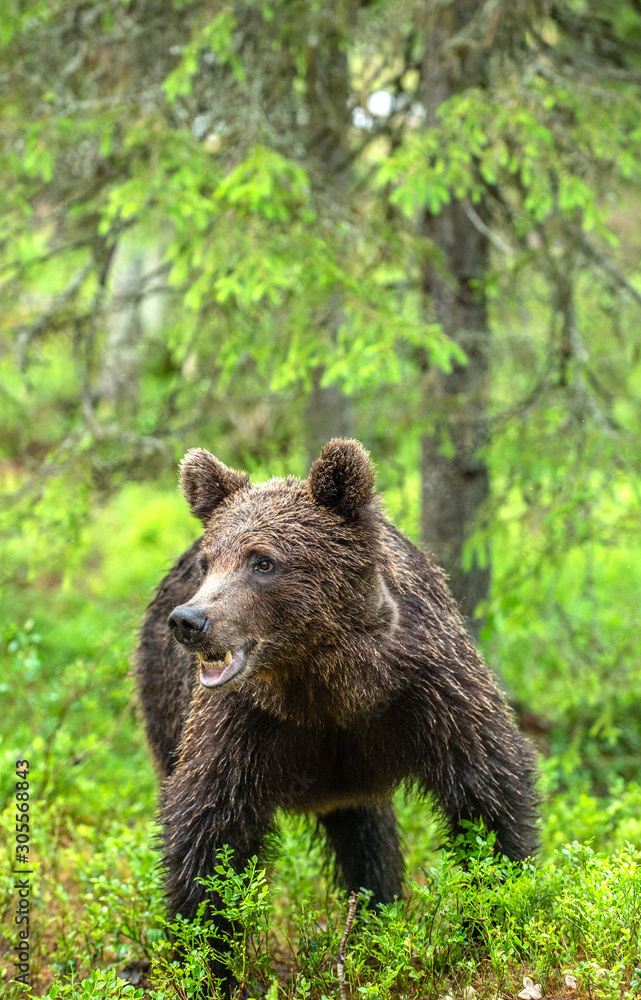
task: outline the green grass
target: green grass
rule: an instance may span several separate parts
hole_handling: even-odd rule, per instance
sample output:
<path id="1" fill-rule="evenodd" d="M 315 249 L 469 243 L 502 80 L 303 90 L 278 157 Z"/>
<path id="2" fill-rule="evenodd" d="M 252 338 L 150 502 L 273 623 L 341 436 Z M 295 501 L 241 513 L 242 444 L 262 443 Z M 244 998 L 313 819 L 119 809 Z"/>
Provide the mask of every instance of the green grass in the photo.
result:
<path id="1" fill-rule="evenodd" d="M 526 975 L 541 985 L 544 996 L 565 993 L 564 976 L 573 975 L 579 983 L 578 995 L 606 998 L 638 993 L 641 916 L 641 854 L 629 846 L 605 855 L 577 843 L 562 848 L 542 867 L 495 861 L 484 838 L 472 832 L 470 869 L 460 868 L 456 851 L 426 851 L 427 865 L 408 881 L 407 898 L 375 914 L 359 909 L 346 952 L 345 977 L 351 995 L 375 998 L 465 996 L 471 986 L 481 997 L 516 996 Z M 190 956 L 181 967 L 173 963 L 165 935 L 162 895 L 153 845 L 154 824 L 143 818 L 133 824 L 115 820 L 101 831 L 83 824 L 64 829 L 52 827 L 37 839 L 40 872 L 36 897 L 34 964 L 37 996 L 100 997 L 104 982 L 111 982 L 112 995 L 125 986 L 99 976 L 140 962 L 152 964 L 142 983 L 145 997 L 190 997 L 198 985 L 208 982 L 206 928 L 178 922 L 173 929 Z M 345 898 L 329 890 L 318 874 L 316 849 L 309 853 L 309 830 L 298 820 L 284 822 L 281 849 L 267 873 L 254 863 L 244 877 L 235 875 L 222 860 L 212 880 L 224 897 L 226 912 L 236 917 L 244 945 L 231 948 L 230 967 L 251 995 L 337 996 L 336 959 L 348 909 Z"/>

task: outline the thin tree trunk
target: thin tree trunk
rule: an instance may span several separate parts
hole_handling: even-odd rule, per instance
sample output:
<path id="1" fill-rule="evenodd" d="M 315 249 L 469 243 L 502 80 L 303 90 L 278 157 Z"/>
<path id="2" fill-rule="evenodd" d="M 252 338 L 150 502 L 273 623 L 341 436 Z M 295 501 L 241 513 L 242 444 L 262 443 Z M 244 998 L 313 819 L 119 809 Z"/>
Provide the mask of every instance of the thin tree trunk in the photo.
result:
<path id="1" fill-rule="evenodd" d="M 309 459 L 310 464 L 318 455 L 323 446 L 333 437 L 350 437 L 351 415 L 348 397 L 343 394 L 337 386 L 321 387 L 322 369 L 317 369 L 313 374 L 313 387 L 307 404 L 307 435 Z"/>
<path id="2" fill-rule="evenodd" d="M 114 269 L 114 296 L 122 300 L 116 309 L 111 312 L 108 324 L 101 370 L 97 385 L 98 396 L 113 407 L 117 420 L 125 424 L 137 413 L 139 401 L 139 381 L 140 353 L 143 328 L 141 317 L 142 284 L 144 264 L 144 255 L 142 251 L 137 251 L 129 255 L 123 254 L 118 255 Z"/>
<path id="3" fill-rule="evenodd" d="M 355 12 L 349 11 L 343 0 L 334 0 L 333 4 L 326 4 L 323 22 L 327 30 L 308 48 L 306 82 L 309 119 L 306 128 L 306 143 L 311 169 L 322 172 L 327 193 L 331 190 L 332 201 L 337 205 L 349 198 L 351 177 L 350 154 L 347 134 L 350 122 L 349 98 L 350 80 L 345 37 Z M 314 459 L 324 444 L 332 438 L 350 436 L 351 413 L 349 400 L 337 386 L 321 387 L 324 369 L 321 364 L 313 373 L 313 386 L 306 411 L 307 445 L 310 461 Z M 324 322 L 329 338 L 334 338 L 343 316 L 343 303 L 337 293 L 332 298 Z"/>
<path id="4" fill-rule="evenodd" d="M 462 203 L 454 201 L 435 216 L 425 212 L 423 230 L 438 250 L 442 260 L 429 262 L 424 269 L 423 286 L 431 301 L 433 312 L 445 333 L 464 349 L 469 363 L 455 366 L 449 375 L 435 368 L 426 381 L 425 412 L 436 416 L 436 432 L 422 439 L 422 541 L 449 574 L 451 589 L 473 633 L 479 625 L 470 620 L 479 601 L 488 594 L 490 567 L 475 565 L 464 571 L 461 558 L 464 541 L 474 524 L 478 509 L 488 494 L 488 468 L 479 453 L 487 441 L 488 326 L 484 292 L 474 284 L 484 276 L 488 261 L 488 240 L 471 222 Z M 477 0 L 457 0 L 435 12 L 428 30 L 423 69 L 423 88 L 427 128 L 435 125 L 438 107 L 448 98 L 467 87 L 484 85 L 488 54 L 482 46 L 450 46 L 451 39 L 467 25 L 478 8 Z"/>

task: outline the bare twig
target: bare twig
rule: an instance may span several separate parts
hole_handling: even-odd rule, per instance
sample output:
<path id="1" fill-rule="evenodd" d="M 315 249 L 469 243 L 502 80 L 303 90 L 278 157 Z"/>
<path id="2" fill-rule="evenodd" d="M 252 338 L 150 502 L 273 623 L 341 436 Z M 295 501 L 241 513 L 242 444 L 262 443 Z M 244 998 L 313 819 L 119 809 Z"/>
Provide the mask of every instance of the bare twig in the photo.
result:
<path id="1" fill-rule="evenodd" d="M 595 264 L 599 267 L 623 290 L 627 292 L 637 305 L 641 305 L 641 294 L 605 255 L 601 254 L 591 242 L 581 233 L 575 233 L 574 236 L 582 250 L 593 260 Z"/>
<path id="2" fill-rule="evenodd" d="M 514 249 L 503 240 L 486 225 L 475 210 L 470 202 L 465 202 L 464 207 L 465 214 L 479 232 L 487 238 L 492 245 L 501 252 L 508 255 L 515 253 Z"/>
<path id="3" fill-rule="evenodd" d="M 49 327 L 57 313 L 64 309 L 77 294 L 93 267 L 93 261 L 88 261 L 75 275 L 64 290 L 55 297 L 49 306 L 32 324 L 23 326 L 17 330 L 16 345 L 18 360 L 18 366 L 21 371 L 25 369 L 28 350 L 34 340 L 45 335 L 48 331 Z"/>
<path id="4" fill-rule="evenodd" d="M 94 240 L 94 236 L 82 238 L 67 244 L 61 244 L 51 248 L 46 253 L 21 261 L 12 258 L 0 267 L 0 274 L 13 269 L 18 277 L 24 274 L 28 269 L 50 261 L 56 256 L 60 256 L 91 245 Z M 42 217 L 41 222 L 46 223 L 54 221 L 64 213 L 57 210 L 52 210 Z M 68 210 L 69 202 L 63 205 L 64 211 Z M 4 240 L 3 245 L 8 244 L 9 240 Z"/>
<path id="5" fill-rule="evenodd" d="M 337 972 L 339 988 L 339 992 L 341 1000 L 346 1000 L 344 977 L 344 968 L 345 946 L 353 925 L 359 893 L 351 892 L 346 923 L 345 928 L 338 951 L 337 960 Z"/>

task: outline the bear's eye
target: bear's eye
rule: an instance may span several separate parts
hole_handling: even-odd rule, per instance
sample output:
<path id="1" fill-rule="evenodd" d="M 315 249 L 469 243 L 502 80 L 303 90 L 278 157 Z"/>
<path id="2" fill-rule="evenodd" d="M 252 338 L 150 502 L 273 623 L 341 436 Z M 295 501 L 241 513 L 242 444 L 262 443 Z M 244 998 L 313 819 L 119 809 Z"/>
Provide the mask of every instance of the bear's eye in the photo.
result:
<path id="1" fill-rule="evenodd" d="M 208 570 L 208 566 L 207 562 L 203 557 L 199 562 L 199 566 L 203 575 L 206 575 Z"/>
<path id="2" fill-rule="evenodd" d="M 267 573 L 271 572 L 274 568 L 274 562 L 267 557 L 260 557 L 256 562 L 253 567 L 258 571 L 262 573 Z"/>

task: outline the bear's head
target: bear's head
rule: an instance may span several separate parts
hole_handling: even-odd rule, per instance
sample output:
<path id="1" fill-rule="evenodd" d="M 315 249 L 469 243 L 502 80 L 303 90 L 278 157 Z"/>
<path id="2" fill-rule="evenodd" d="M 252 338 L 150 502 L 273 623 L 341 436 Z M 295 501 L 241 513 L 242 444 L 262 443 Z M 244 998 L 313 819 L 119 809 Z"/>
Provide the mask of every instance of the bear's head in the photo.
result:
<path id="1" fill-rule="evenodd" d="M 326 445 L 305 481 L 275 479 L 260 485 L 250 485 L 248 475 L 231 470 L 202 448 L 189 451 L 181 464 L 181 487 L 193 513 L 206 527 L 198 562 L 204 579 L 191 601 L 173 610 L 168 623 L 177 641 L 200 658 L 200 681 L 208 688 L 226 689 L 238 686 L 251 676 L 257 682 L 273 680 L 279 672 L 303 676 L 307 665 L 356 648 L 364 637 L 374 638 L 392 627 L 397 611 L 383 579 L 380 538 L 382 518 L 374 488 L 374 470 L 367 453 L 356 440 L 333 439 Z"/>

